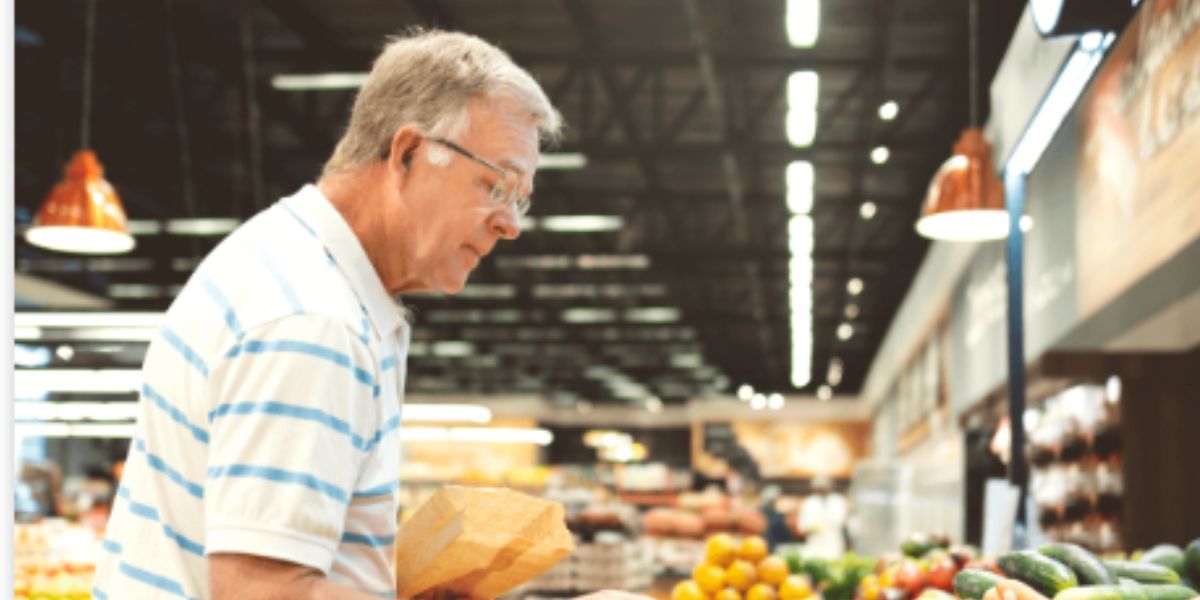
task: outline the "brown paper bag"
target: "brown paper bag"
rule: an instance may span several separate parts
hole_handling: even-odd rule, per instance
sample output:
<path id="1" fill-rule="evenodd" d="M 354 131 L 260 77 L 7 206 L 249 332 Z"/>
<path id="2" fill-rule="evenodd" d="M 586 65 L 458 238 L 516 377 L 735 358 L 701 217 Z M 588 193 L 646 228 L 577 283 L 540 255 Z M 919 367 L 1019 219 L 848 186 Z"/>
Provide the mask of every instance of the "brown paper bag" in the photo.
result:
<path id="1" fill-rule="evenodd" d="M 399 528 L 396 538 L 397 588 L 399 597 L 410 598 L 432 589 L 475 598 L 494 598 L 541 574 L 572 552 L 574 547 L 570 533 L 566 530 L 562 505 L 503 488 L 472 488 L 457 486 L 444 486 L 419 508 L 413 516 Z"/>

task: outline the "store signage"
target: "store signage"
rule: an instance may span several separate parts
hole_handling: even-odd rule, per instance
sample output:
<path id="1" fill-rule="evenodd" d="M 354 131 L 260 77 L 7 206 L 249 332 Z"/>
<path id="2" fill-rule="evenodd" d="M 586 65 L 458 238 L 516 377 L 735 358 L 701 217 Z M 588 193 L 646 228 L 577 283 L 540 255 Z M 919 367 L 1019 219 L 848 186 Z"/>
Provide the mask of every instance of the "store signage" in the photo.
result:
<path id="1" fill-rule="evenodd" d="M 1200 152 L 1200 62 L 1200 0 L 1147 0 L 1103 64 L 1081 105 L 1083 111 L 1079 162 L 1077 243 L 1080 315 L 1093 315 L 1200 236 L 1200 205 L 1194 192 L 1200 185 L 1200 172 L 1194 164 Z"/>

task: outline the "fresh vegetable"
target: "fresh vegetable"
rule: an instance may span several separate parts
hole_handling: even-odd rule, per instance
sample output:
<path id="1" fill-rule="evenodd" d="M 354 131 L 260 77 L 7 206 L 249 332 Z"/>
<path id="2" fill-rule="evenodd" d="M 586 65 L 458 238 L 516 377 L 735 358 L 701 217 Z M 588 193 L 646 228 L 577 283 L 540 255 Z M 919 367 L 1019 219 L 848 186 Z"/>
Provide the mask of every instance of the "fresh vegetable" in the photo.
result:
<path id="1" fill-rule="evenodd" d="M 955 596 L 945 591 L 934 588 L 927 588 L 917 597 L 917 600 L 955 600 Z"/>
<path id="2" fill-rule="evenodd" d="M 1179 575 L 1174 571 L 1166 567 L 1153 563 L 1113 560 L 1103 562 L 1112 574 L 1118 577 L 1125 577 L 1143 584 L 1177 584 L 1181 581 Z"/>
<path id="3" fill-rule="evenodd" d="M 994 589 L 999 595 L 1002 600 L 1006 600 L 1015 596 L 1016 600 L 1051 600 L 1025 583 L 1015 579 L 1008 578 L 1000 581 Z"/>
<path id="4" fill-rule="evenodd" d="M 962 570 L 954 577 L 953 584 L 955 594 L 966 600 L 980 600 L 986 592 L 1002 580 L 1001 576 L 986 570 L 966 568 Z"/>
<path id="5" fill-rule="evenodd" d="M 952 556 L 943 554 L 943 555 L 930 559 L 926 577 L 929 586 L 948 592 L 953 591 L 953 580 L 959 569 L 957 564 Z"/>
<path id="6" fill-rule="evenodd" d="M 1181 576 L 1185 576 L 1184 569 L 1184 564 L 1185 560 L 1184 551 L 1173 544 L 1159 544 L 1148 550 L 1143 554 L 1139 561 L 1142 562 L 1156 564 L 1169 568 Z"/>
<path id="7" fill-rule="evenodd" d="M 909 536 L 901 545 L 901 551 L 907 556 L 914 558 L 920 558 L 932 550 L 937 549 L 946 549 L 949 545 L 948 540 L 943 536 L 932 536 L 921 533 L 916 533 Z"/>
<path id="8" fill-rule="evenodd" d="M 1185 586 L 1166 584 L 1150 584 L 1148 585 L 1105 585 L 1080 587 L 1066 590 L 1057 595 L 1053 600 L 1189 600 L 1197 595 L 1195 591 Z"/>
<path id="9" fill-rule="evenodd" d="M 1185 551 L 1184 566 L 1185 575 L 1194 585 L 1200 585 L 1200 537 L 1189 543 Z"/>
<path id="10" fill-rule="evenodd" d="M 1052 543 L 1038 548 L 1038 552 L 1069 567 L 1076 576 L 1080 585 L 1116 584 L 1116 579 L 1100 559 L 1087 550 L 1080 546 L 1068 543 Z"/>
<path id="11" fill-rule="evenodd" d="M 1004 574 L 1029 584 L 1040 593 L 1053 598 L 1059 591 L 1078 586 L 1078 581 L 1074 573 L 1065 565 L 1035 551 L 1024 550 L 1005 553 L 999 559 L 999 565 Z"/>

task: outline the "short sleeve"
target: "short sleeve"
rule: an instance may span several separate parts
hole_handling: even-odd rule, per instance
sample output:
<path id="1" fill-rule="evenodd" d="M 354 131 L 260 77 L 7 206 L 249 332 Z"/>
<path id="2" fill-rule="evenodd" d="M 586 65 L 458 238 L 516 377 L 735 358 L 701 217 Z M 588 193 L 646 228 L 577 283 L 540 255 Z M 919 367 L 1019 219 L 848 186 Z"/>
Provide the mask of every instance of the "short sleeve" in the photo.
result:
<path id="1" fill-rule="evenodd" d="M 211 373 L 207 384 L 210 438 L 205 494 L 206 552 L 251 554 L 300 564 L 328 572 L 342 536 L 348 505 L 368 450 L 368 439 L 377 419 L 377 370 L 370 349 L 342 322 L 329 316 L 299 315 L 280 319 L 247 331 L 239 343 L 228 350 Z"/>

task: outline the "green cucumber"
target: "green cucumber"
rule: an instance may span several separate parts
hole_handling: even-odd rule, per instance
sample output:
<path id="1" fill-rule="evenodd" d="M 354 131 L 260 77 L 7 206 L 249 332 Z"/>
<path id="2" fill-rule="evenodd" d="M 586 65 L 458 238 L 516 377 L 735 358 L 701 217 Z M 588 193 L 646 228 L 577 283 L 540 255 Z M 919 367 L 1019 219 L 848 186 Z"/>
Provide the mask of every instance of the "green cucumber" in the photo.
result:
<path id="1" fill-rule="evenodd" d="M 1112 574 L 1118 577 L 1125 577 L 1136 581 L 1142 584 L 1177 584 L 1181 581 L 1179 575 L 1174 571 L 1166 567 L 1152 563 L 1115 560 L 1103 561 Z"/>
<path id="2" fill-rule="evenodd" d="M 1184 586 L 1165 584 L 1152 584 L 1150 585 L 1109 585 L 1087 586 L 1066 590 L 1055 596 L 1053 600 L 1189 600 L 1196 597 L 1196 591 Z"/>
<path id="3" fill-rule="evenodd" d="M 1076 576 L 1080 585 L 1090 585 L 1113 584 L 1117 583 L 1116 579 L 1100 559 L 1084 548 L 1075 544 L 1067 543 L 1052 543 L 1038 548 L 1038 552 L 1069 567 Z"/>
<path id="4" fill-rule="evenodd" d="M 1196 585 L 1200 586 L 1200 537 L 1189 543 L 1185 551 L 1184 568 L 1187 578 Z"/>
<path id="5" fill-rule="evenodd" d="M 987 591 L 1003 580 L 1001 576 L 991 572 L 979 569 L 963 569 L 956 574 L 953 580 L 953 588 L 956 595 L 965 600 L 980 600 Z"/>
<path id="6" fill-rule="evenodd" d="M 1078 579 L 1068 566 L 1032 550 L 1023 550 L 1006 553 L 1000 556 L 998 563 L 1002 572 L 1027 584 L 1048 597 L 1053 597 L 1060 592 L 1078 586 Z"/>
<path id="7" fill-rule="evenodd" d="M 1171 569 L 1181 576 L 1185 575 L 1184 570 L 1185 555 L 1182 549 L 1172 544 L 1160 544 L 1155 546 L 1142 555 L 1139 562 L 1157 564 Z"/>

